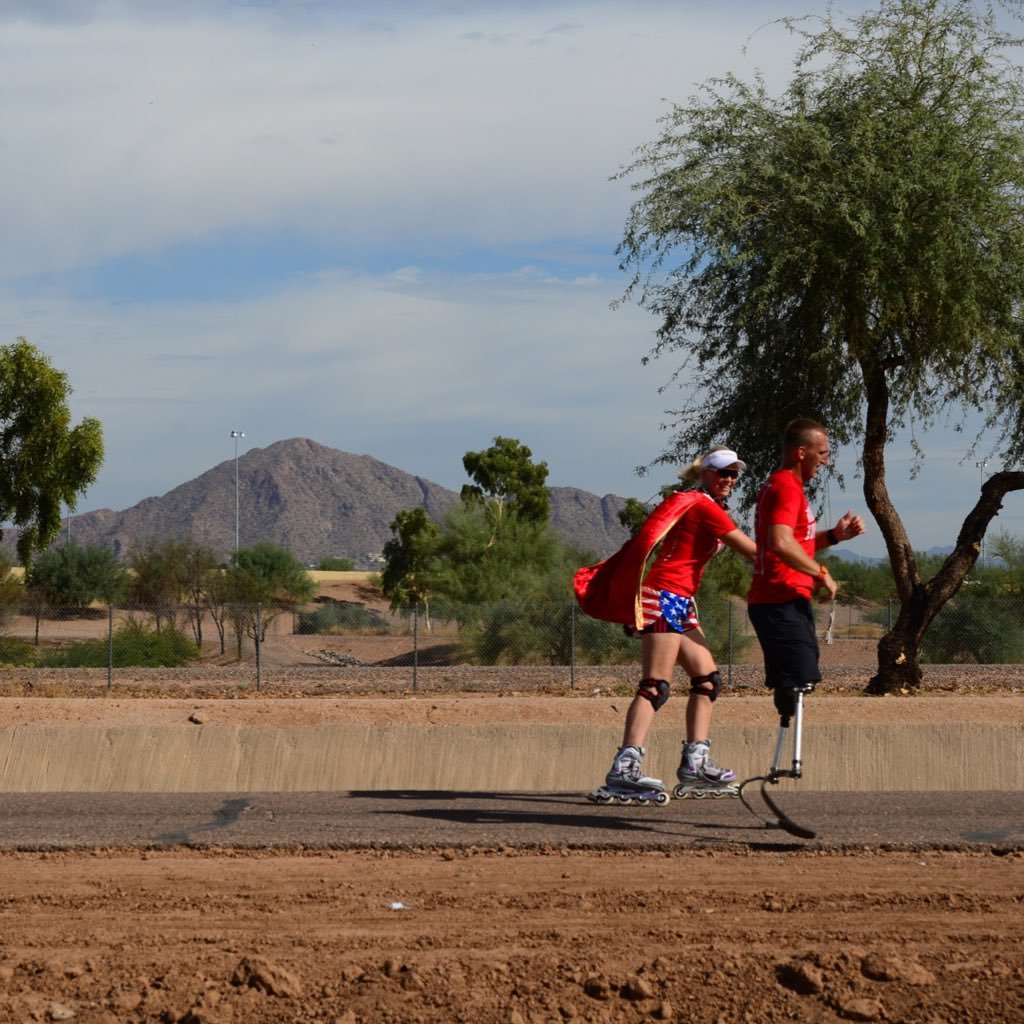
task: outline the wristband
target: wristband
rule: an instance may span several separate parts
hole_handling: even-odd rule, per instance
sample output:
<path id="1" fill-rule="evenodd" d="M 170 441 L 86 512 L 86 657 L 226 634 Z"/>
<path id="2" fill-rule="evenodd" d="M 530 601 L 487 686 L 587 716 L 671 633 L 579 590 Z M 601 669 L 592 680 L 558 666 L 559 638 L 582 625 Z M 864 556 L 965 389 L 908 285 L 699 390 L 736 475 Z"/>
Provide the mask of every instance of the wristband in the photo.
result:
<path id="1" fill-rule="evenodd" d="M 818 576 L 823 579 L 828 575 L 828 570 L 826 565 L 822 563 L 819 563 Z"/>
<path id="2" fill-rule="evenodd" d="M 827 531 L 826 536 L 830 546 L 836 546 L 840 541 L 833 527 Z"/>

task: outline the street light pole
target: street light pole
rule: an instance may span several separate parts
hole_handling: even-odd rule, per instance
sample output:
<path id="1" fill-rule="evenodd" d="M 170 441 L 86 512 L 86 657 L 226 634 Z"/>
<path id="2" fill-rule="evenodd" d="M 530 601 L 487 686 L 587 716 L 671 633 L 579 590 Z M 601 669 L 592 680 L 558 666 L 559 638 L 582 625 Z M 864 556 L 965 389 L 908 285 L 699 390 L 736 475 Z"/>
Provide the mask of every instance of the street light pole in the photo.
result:
<path id="1" fill-rule="evenodd" d="M 230 436 L 234 441 L 235 485 L 235 538 L 234 549 L 236 556 L 239 548 L 239 487 L 238 464 L 238 439 L 246 437 L 244 431 L 231 430 Z"/>

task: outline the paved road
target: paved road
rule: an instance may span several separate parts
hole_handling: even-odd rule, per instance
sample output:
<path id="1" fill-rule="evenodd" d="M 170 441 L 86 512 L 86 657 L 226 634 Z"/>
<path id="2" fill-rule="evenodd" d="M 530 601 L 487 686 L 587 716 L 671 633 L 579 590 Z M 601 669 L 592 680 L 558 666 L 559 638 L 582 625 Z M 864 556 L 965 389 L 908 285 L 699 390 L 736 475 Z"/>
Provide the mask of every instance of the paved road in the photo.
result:
<path id="1" fill-rule="evenodd" d="M 672 801 L 665 807 L 596 806 L 574 793 L 482 793 L 366 791 L 331 793 L 201 794 L 0 794 L 0 851 L 93 848 L 225 847 L 243 849 L 294 847 L 337 849 L 380 846 L 521 847 L 545 846 L 663 848 L 746 846 L 753 849 L 900 847 L 1024 850 L 1024 794 L 1018 792 L 900 793 L 771 793 L 788 817 L 817 833 L 815 839 L 805 840 L 764 824 L 735 799 Z M 745 793 L 756 810 L 764 805 L 749 786 Z"/>

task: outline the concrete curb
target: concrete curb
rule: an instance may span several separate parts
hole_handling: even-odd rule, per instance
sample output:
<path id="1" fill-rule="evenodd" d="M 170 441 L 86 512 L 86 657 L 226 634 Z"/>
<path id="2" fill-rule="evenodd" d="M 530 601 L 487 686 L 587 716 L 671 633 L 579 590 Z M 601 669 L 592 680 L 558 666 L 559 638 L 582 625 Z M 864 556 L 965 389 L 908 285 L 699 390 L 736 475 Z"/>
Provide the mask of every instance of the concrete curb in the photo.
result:
<path id="1" fill-rule="evenodd" d="M 278 792 L 372 790 L 479 792 L 585 792 L 602 781 L 620 737 L 621 725 L 425 725 L 333 724 L 292 726 L 220 725 L 24 725 L 0 727 L 0 792 Z M 919 791 L 1024 790 L 1024 726 L 986 723 L 857 725 L 833 723 L 805 726 L 803 745 L 804 778 L 796 785 L 807 791 Z M 768 770 L 777 733 L 774 727 L 723 724 L 714 730 L 715 759 L 735 769 L 741 779 Z M 644 769 L 671 784 L 679 757 L 678 733 L 655 729 Z M 790 767 L 791 750 L 787 745 L 781 766 Z"/>

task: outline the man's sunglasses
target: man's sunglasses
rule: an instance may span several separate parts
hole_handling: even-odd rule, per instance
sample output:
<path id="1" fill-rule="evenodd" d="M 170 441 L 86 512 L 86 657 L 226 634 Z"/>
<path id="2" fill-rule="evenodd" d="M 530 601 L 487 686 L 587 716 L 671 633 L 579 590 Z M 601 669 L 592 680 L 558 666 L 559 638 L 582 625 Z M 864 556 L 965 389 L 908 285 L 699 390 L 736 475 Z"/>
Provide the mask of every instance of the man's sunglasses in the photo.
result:
<path id="1" fill-rule="evenodd" d="M 738 479 L 739 474 L 739 470 L 728 468 L 715 470 L 720 478 Z"/>

